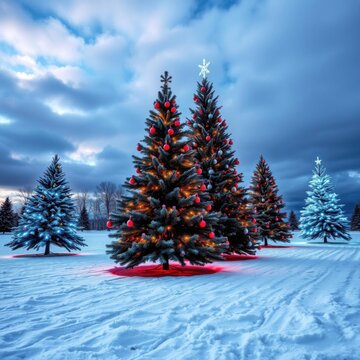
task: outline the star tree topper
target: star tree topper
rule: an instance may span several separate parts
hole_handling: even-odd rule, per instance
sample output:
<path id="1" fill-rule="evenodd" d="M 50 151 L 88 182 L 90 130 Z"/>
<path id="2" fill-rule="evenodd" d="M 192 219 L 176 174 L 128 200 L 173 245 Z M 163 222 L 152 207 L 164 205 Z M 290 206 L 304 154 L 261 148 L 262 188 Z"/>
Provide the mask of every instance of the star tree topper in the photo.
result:
<path id="1" fill-rule="evenodd" d="M 205 58 L 204 60 L 203 58 L 203 63 L 199 65 L 198 65 L 200 69 L 200 71 L 199 76 L 203 76 L 201 77 L 206 78 L 207 74 L 211 73 L 210 72 L 208 69 L 208 68 L 210 64 L 210 62 L 206 62 Z"/>
<path id="2" fill-rule="evenodd" d="M 322 165 L 321 164 L 321 160 L 317 155 L 317 159 L 315 160 L 315 164 L 318 166 Z"/>

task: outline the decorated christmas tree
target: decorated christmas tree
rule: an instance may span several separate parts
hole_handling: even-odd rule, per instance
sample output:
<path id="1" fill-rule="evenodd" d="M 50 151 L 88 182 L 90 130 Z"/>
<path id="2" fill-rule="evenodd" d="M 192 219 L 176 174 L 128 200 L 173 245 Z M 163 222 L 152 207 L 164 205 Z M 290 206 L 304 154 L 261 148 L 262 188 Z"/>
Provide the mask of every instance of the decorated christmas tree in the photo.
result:
<path id="1" fill-rule="evenodd" d="M 294 211 L 292 209 L 289 216 L 289 226 L 292 231 L 297 230 L 299 230 L 298 220 Z"/>
<path id="2" fill-rule="evenodd" d="M 256 210 L 257 212 L 256 217 L 259 235 L 263 239 L 266 246 L 268 245 L 268 238 L 274 241 L 289 242 L 289 238 L 293 236 L 290 233 L 288 224 L 285 221 L 287 214 L 281 211 L 285 206 L 282 199 L 282 196 L 278 195 L 278 188 L 271 171 L 263 156 L 261 156 L 251 180 L 250 193 L 250 201 Z"/>
<path id="3" fill-rule="evenodd" d="M 80 246 L 86 246 L 83 239 L 76 234 L 76 224 L 75 207 L 61 166 L 59 157 L 56 155 L 42 177 L 38 180 L 38 184 L 34 192 L 27 201 L 22 215 L 19 222 L 19 226 L 15 230 L 13 240 L 8 245 L 14 250 L 24 247 L 28 250 L 33 248 L 37 250 L 44 247 L 46 256 L 50 254 L 50 244 L 65 248 L 69 251 L 74 250 L 80 250 Z"/>
<path id="4" fill-rule="evenodd" d="M 209 63 L 203 60 L 203 64 L 198 66 L 201 68 L 200 75 L 204 78 L 197 85 L 197 91 L 194 97 L 195 109 L 190 109 L 193 117 L 187 121 L 190 131 L 191 145 L 195 151 L 195 160 L 198 170 L 203 176 L 203 186 L 209 193 L 212 203 L 212 211 L 219 214 L 220 220 L 215 229 L 215 234 L 227 237 L 229 242 L 228 252 L 254 254 L 257 246 L 256 240 L 257 236 L 256 220 L 247 201 L 245 188 L 240 185 L 244 179 L 242 173 L 238 173 L 236 167 L 239 163 L 238 159 L 234 157 L 234 153 L 232 149 L 233 141 L 230 137 L 227 124 L 220 114 L 220 108 L 217 104 L 218 98 L 214 96 L 213 84 L 209 82 L 206 76 L 209 72 L 208 67 Z"/>
<path id="5" fill-rule="evenodd" d="M 321 164 L 321 160 L 317 157 L 315 164 L 315 169 L 312 178 L 309 183 L 310 190 L 306 192 L 308 196 L 305 201 L 305 206 L 301 213 L 300 223 L 301 235 L 307 239 L 323 239 L 324 243 L 327 243 L 329 239 L 341 238 L 345 240 L 350 240 L 351 238 L 347 231 L 349 225 L 342 209 L 343 205 L 339 205 L 338 195 L 334 191 L 330 176 L 326 174 L 326 168 Z"/>
<path id="6" fill-rule="evenodd" d="M 360 208 L 359 204 L 356 204 L 351 220 L 351 230 L 354 231 L 360 231 Z"/>
<path id="7" fill-rule="evenodd" d="M 90 222 L 88 212 L 85 205 L 81 209 L 79 218 L 78 223 L 78 228 L 81 230 L 90 230 Z"/>
<path id="8" fill-rule="evenodd" d="M 113 260 L 128 267 L 133 267 L 148 261 L 161 263 L 164 270 L 169 269 L 169 261 L 173 260 L 185 266 L 186 259 L 192 264 L 202 265 L 221 258 L 221 254 L 226 250 L 226 238 L 216 235 L 214 230 L 218 220 L 218 215 L 210 210 L 212 205 L 206 190 L 203 185 L 204 180 L 201 176 L 200 168 L 195 166 L 193 161 L 195 153 L 190 148 L 184 124 L 180 123 L 178 108 L 175 97 L 172 93 L 170 87 L 171 78 L 166 71 L 161 77 L 162 87 L 154 104 L 154 110 L 150 111 L 150 116 L 146 119 L 147 133 L 141 143 L 136 146 L 141 155 L 133 157 L 136 174 L 127 179 L 125 186 L 127 192 L 117 202 L 116 211 L 112 213 L 108 226 L 116 229 L 116 233 L 109 235 L 117 239 L 108 246 L 108 252 Z"/>
<path id="9" fill-rule="evenodd" d="M 7 197 L 0 207 L 0 232 L 4 233 L 6 232 L 10 232 L 15 224 L 16 218 L 12 208 L 12 204 L 9 198 L 10 197 Z"/>

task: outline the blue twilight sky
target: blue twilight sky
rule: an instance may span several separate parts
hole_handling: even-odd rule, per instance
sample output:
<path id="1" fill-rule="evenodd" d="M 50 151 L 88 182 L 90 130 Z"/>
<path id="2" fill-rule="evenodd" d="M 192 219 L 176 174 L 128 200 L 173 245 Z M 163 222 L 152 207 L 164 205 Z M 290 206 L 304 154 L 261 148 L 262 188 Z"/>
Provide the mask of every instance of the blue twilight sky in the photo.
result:
<path id="1" fill-rule="evenodd" d="M 221 1 L 169 0 L 49 1 L 36 0 L 0 1 L 0 196 L 12 194 L 20 187 L 32 186 L 44 170 L 53 154 L 58 152 L 64 163 L 64 167 L 74 191 L 92 190 L 99 181 L 109 180 L 120 184 L 132 171 L 131 155 L 136 152 L 136 143 L 144 136 L 144 121 L 160 87 L 159 76 L 166 69 L 173 75 L 172 89 L 177 96 L 184 120 L 188 115 L 198 76 L 198 65 L 204 57 L 211 61 L 209 78 L 213 83 L 232 133 L 246 185 L 261 153 L 268 160 L 289 208 L 299 209 L 302 205 L 314 160 L 318 154 L 322 158 L 348 211 L 360 200 L 360 2 L 356 0 L 339 1 L 327 0 L 265 0 Z"/>

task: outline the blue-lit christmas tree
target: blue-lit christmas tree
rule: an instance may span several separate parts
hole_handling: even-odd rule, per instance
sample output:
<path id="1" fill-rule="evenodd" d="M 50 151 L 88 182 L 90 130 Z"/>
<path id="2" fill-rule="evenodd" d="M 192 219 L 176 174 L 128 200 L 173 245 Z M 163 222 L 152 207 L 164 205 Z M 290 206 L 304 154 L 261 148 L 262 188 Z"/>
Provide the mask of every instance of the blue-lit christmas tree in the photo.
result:
<path id="1" fill-rule="evenodd" d="M 300 223 L 301 233 L 303 237 L 311 240 L 320 238 L 326 243 L 331 239 L 341 238 L 345 240 L 350 240 L 351 238 L 347 231 L 348 225 L 348 221 L 344 214 L 342 209 L 343 205 L 339 205 L 338 195 L 334 191 L 330 176 L 326 174 L 326 170 L 318 157 L 315 162 L 315 169 L 312 178 L 309 183 L 310 191 L 307 191 L 308 196 L 305 202 L 305 206 L 301 213 Z"/>
<path id="2" fill-rule="evenodd" d="M 18 226 L 15 230 L 13 239 L 8 245 L 14 250 L 24 247 L 28 250 L 33 248 L 37 250 L 44 247 L 45 249 L 44 255 L 50 255 L 50 244 L 65 248 L 69 251 L 74 250 L 80 250 L 80 246 L 86 246 L 83 239 L 76 234 L 76 226 L 77 220 L 75 214 L 75 206 L 71 198 L 71 191 L 67 183 L 61 166 L 59 157 L 56 154 L 50 165 L 42 177 L 38 180 L 38 184 L 33 194 L 28 200 L 26 204 Z"/>

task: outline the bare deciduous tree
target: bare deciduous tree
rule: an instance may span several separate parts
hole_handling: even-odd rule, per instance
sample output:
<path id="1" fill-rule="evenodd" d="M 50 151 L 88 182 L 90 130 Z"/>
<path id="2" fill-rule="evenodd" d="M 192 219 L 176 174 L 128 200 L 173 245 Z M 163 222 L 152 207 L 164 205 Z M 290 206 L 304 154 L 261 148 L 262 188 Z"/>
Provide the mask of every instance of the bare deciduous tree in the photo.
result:
<path id="1" fill-rule="evenodd" d="M 113 182 L 104 181 L 99 184 L 96 189 L 96 194 L 97 196 L 101 201 L 105 208 L 106 212 L 106 216 L 108 216 L 114 207 L 117 190 L 116 184 L 112 183 Z"/>
<path id="2" fill-rule="evenodd" d="M 32 194 L 33 193 L 33 189 L 30 187 L 26 187 L 24 188 L 18 189 L 17 197 L 22 204 L 22 205 L 26 205 L 25 204 Z"/>

